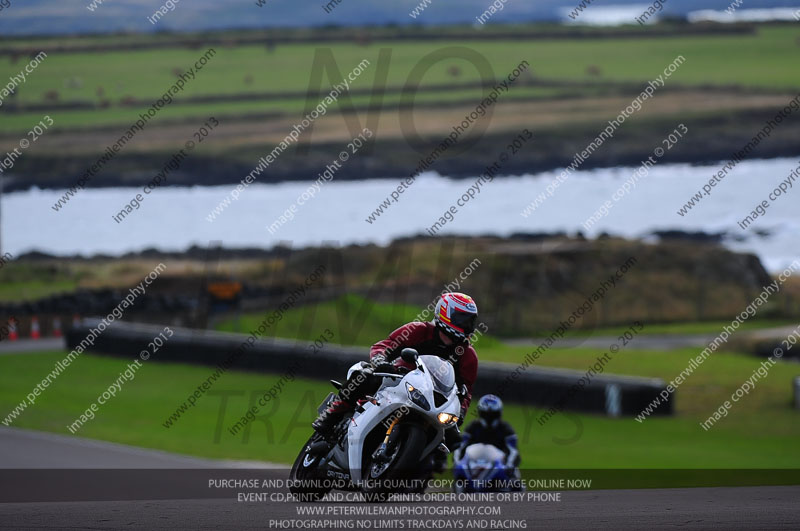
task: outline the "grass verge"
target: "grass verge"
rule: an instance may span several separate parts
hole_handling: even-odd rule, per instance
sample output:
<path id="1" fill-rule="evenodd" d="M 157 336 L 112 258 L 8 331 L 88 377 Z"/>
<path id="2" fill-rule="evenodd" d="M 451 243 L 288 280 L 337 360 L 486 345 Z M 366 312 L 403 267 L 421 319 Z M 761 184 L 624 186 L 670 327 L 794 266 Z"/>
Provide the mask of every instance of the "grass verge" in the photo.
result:
<path id="1" fill-rule="evenodd" d="M 543 410 L 512 405 L 506 407 L 506 417 L 518 432 L 525 469 L 630 469 L 767 469 L 800 468 L 796 442 L 800 436 L 800 413 L 791 409 L 789 380 L 800 372 L 798 365 L 780 364 L 718 424 L 706 432 L 698 425 L 752 373 L 759 363 L 755 358 L 719 353 L 707 361 L 678 391 L 677 417 L 651 418 L 641 424 L 630 418 L 611 419 L 595 415 L 559 414 L 540 427 L 536 420 Z M 95 419 L 85 424 L 75 435 L 211 458 L 246 459 L 290 463 L 309 434 L 317 406 L 331 388 L 328 384 L 299 378 L 285 387 L 279 398 L 260 411 L 258 419 L 234 437 L 227 430 L 251 404 L 278 380 L 278 375 L 230 371 L 168 430 L 163 423 L 211 371 L 208 367 L 163 363 L 150 360 L 120 392 L 100 409 Z M 111 384 L 130 361 L 83 354 L 12 425 L 68 435 L 67 427 Z M 0 412 L 4 418 L 64 354 L 51 352 L 39 354 L 3 355 L 0 359 Z M 633 352 L 615 357 L 608 370 L 671 378 L 683 367 L 685 356 L 672 353 Z M 582 367 L 595 352 L 559 352 L 558 365 Z M 668 474 L 646 486 L 666 486 L 672 484 Z"/>

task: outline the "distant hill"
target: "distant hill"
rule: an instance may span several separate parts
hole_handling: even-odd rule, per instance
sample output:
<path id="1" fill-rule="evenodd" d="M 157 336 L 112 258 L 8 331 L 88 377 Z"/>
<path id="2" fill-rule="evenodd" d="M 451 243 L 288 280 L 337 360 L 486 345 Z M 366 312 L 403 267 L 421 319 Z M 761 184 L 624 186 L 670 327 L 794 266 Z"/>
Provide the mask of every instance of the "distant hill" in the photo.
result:
<path id="1" fill-rule="evenodd" d="M 409 14 L 421 0 L 396 0 L 384 3 L 371 0 L 340 0 L 338 5 L 331 1 L 330 13 L 323 8 L 331 0 L 320 0 L 310 3 L 281 0 L 260 0 L 264 5 L 260 8 L 254 0 L 242 0 L 235 2 L 222 2 L 218 0 L 182 0 L 174 4 L 174 11 L 167 13 L 153 24 L 147 20 L 165 3 L 161 0 L 73 0 L 69 2 L 44 0 L 11 0 L 11 6 L 0 12 L 0 36 L 20 35 L 170 30 L 180 31 L 231 28 L 250 28 L 292 26 L 415 24 L 435 25 L 473 22 L 494 2 L 487 0 L 434 0 L 414 19 Z M 491 22 L 500 23 L 559 20 L 565 9 L 570 10 L 577 6 L 578 0 L 541 0 L 534 2 L 523 0 L 507 0 L 503 9 L 492 16 Z M 664 15 L 682 15 L 699 8 L 695 0 L 668 0 L 664 5 Z M 747 0 L 747 8 L 787 7 L 799 4 L 794 0 Z M 723 10 L 730 4 L 730 0 L 706 0 L 701 8 Z M 651 3 L 644 0 L 613 0 L 613 4 L 623 6 L 639 5 L 644 9 Z M 585 12 L 612 7 L 608 5 L 589 5 Z"/>

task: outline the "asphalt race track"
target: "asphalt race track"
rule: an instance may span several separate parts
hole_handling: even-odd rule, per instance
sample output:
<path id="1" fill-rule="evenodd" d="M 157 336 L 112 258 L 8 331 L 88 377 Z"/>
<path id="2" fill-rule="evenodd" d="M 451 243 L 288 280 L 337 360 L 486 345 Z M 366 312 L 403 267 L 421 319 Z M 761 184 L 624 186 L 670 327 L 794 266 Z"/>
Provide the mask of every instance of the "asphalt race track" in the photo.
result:
<path id="1" fill-rule="evenodd" d="M 15 341 L 4 341 L 0 342 L 0 355 L 6 354 L 33 353 L 44 351 L 61 351 L 65 350 L 65 342 L 64 338 L 43 338 L 38 340 L 22 339 Z"/>
<path id="2" fill-rule="evenodd" d="M 798 529 L 800 487 L 742 487 L 736 488 L 659 489 L 563 492 L 561 502 L 543 503 L 494 503 L 490 505 L 501 508 L 502 516 L 475 518 L 525 521 L 518 528 L 579 530 L 590 529 L 652 530 L 657 529 L 691 529 L 752 530 Z M 272 529 L 279 528 L 269 520 L 298 520 L 320 519 L 324 517 L 297 516 L 297 507 L 311 504 L 277 503 L 240 503 L 234 500 L 159 500 L 155 501 L 139 501 L 0 504 L 0 528 L 9 529 Z M 416 529 L 468 529 L 464 518 L 429 516 L 393 517 L 402 520 L 414 519 Z M 323 518 L 351 521 L 362 517 L 328 515 Z M 313 504 L 320 507 L 351 506 L 346 503 L 334 504 Z M 407 524 L 402 527 L 396 525 L 393 529 L 414 529 Z M 432 527 L 441 522 L 445 526 L 449 520 L 449 527 Z M 491 524 L 483 529 L 503 529 Z"/>
<path id="3" fill-rule="evenodd" d="M 800 522 L 800 486 L 716 488 L 564 491 L 537 498 L 544 493 L 526 492 L 524 501 L 432 501 L 381 504 L 353 503 L 346 500 L 327 503 L 300 503 L 281 501 L 239 501 L 236 490 L 220 490 L 203 499 L 149 499 L 63 502 L 43 501 L 0 503 L 0 529 L 360 529 L 520 529 L 703 529 L 744 530 L 798 529 Z M 199 459 L 128 446 L 4 427 L 0 432 L 0 468 L 4 477 L 0 487 L 0 500 L 13 499 L 14 485 L 8 476 L 23 469 L 63 470 L 92 468 L 145 469 L 201 469 L 271 468 L 269 464 Z M 127 476 L 114 470 L 108 476 L 124 483 Z M 298 514 L 309 508 L 318 508 L 320 515 Z M 355 509 L 373 512 L 356 515 L 347 512 Z M 495 512 L 489 516 L 478 514 L 487 510 Z"/>
<path id="4" fill-rule="evenodd" d="M 96 440 L 0 426 L 0 469 L 63 469 L 110 468 L 117 469 L 136 468 L 140 469 L 177 468 L 260 468 L 274 466 L 268 463 L 241 461 L 223 461 L 190 457 L 154 450 Z"/>

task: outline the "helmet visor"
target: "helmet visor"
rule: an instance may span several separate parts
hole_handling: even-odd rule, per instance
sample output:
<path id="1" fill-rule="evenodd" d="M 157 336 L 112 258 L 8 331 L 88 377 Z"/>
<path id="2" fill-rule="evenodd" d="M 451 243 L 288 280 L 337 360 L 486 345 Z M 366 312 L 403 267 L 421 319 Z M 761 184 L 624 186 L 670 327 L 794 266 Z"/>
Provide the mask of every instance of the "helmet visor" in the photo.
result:
<path id="1" fill-rule="evenodd" d="M 451 319 L 453 325 L 463 330 L 468 335 L 474 332 L 477 319 L 477 314 L 458 311 L 455 311 Z"/>
<path id="2" fill-rule="evenodd" d="M 501 412 L 498 410 L 481 410 L 478 415 L 489 423 L 491 423 L 501 417 Z"/>

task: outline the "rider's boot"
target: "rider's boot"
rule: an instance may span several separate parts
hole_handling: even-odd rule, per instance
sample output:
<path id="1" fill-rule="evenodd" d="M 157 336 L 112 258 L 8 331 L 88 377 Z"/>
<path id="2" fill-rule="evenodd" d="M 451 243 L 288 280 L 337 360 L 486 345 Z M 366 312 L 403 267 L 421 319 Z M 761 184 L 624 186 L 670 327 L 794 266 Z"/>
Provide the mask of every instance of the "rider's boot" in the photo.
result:
<path id="1" fill-rule="evenodd" d="M 444 442 L 437 447 L 432 454 L 434 471 L 440 473 L 444 471 L 447 466 L 448 458 L 447 456 L 458 448 L 461 442 L 461 435 L 457 426 L 453 426 L 446 429 L 444 436 Z"/>
<path id="2" fill-rule="evenodd" d="M 350 403 L 339 398 L 337 398 L 319 416 L 312 424 L 313 429 L 322 435 L 330 431 L 352 408 Z"/>
<path id="3" fill-rule="evenodd" d="M 445 446 L 444 444 L 440 444 L 432 453 L 433 467 L 433 471 L 436 473 L 440 473 L 444 472 L 447 466 L 448 460 L 448 456 L 450 452 Z"/>

